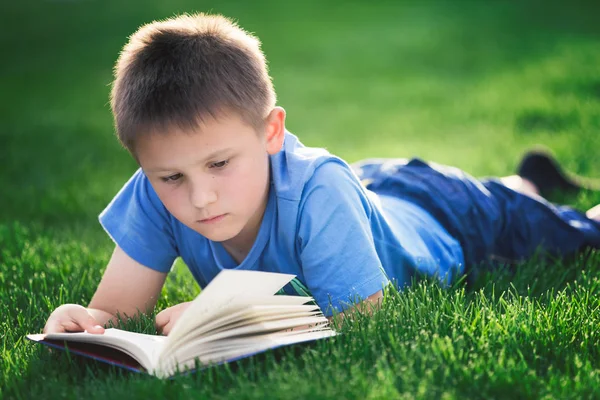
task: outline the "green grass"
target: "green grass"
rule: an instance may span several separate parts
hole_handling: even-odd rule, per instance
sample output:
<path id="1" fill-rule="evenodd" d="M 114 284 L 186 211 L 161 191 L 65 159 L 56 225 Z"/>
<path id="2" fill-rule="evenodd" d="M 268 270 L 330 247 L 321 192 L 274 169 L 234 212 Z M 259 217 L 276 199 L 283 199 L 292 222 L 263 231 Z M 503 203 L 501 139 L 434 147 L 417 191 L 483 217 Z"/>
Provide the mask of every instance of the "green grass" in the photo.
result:
<path id="1" fill-rule="evenodd" d="M 477 176 L 512 174 L 522 152 L 533 144 L 545 144 L 572 172 L 597 178 L 600 170 L 600 66 L 598 8 L 593 2 L 327 2 L 213 2 L 180 0 L 171 2 L 27 1 L 0 4 L 0 47 L 4 56 L 0 68 L 0 320 L 0 396 L 11 398 L 203 397 L 231 398 L 600 398 L 600 253 L 585 253 L 568 260 L 532 260 L 511 274 L 503 270 L 484 272 L 473 286 L 461 282 L 447 290 L 426 279 L 401 292 L 388 292 L 383 309 L 372 318 L 359 317 L 343 326 L 344 336 L 306 348 L 288 349 L 165 382 L 46 351 L 23 340 L 24 334 L 41 330 L 50 311 L 64 302 L 88 303 L 113 247 L 97 222 L 97 215 L 137 166 L 114 140 L 108 97 L 112 66 L 125 39 L 142 23 L 181 12 L 208 10 L 227 14 L 261 37 L 281 104 L 288 111 L 288 127 L 308 145 L 323 146 L 350 161 L 368 157 L 419 157 L 460 167 Z M 164 288 L 158 309 L 192 298 L 199 290 L 184 265 L 178 265 Z M 598 194 L 585 193 L 569 201 L 584 209 L 600 202 Z M 152 330 L 151 319 L 129 325 L 133 330 Z"/>

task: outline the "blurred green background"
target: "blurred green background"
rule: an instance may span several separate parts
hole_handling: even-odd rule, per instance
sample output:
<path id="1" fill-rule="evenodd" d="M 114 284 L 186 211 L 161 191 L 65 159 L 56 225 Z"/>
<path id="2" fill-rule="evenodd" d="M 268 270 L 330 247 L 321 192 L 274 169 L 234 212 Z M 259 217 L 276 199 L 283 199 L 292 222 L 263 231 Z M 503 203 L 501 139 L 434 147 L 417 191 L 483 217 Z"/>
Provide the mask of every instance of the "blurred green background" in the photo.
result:
<path id="1" fill-rule="evenodd" d="M 183 12 L 205 11 L 222 13 L 238 20 L 242 26 L 261 37 L 280 102 L 288 113 L 288 127 L 308 145 L 325 147 L 351 162 L 366 157 L 419 157 L 458 166 L 477 176 L 512 173 L 523 150 L 538 142 L 549 146 L 567 167 L 585 176 L 600 172 L 600 157 L 592 156 L 600 143 L 597 132 L 600 125 L 600 27 L 596 2 L 493 1 L 394 1 L 372 2 L 180 1 L 156 2 L 74 1 L 45 1 L 3 2 L 0 9 L 2 59 L 0 95 L 0 221 L 22 220 L 54 225 L 95 224 L 95 217 L 137 166 L 115 141 L 108 101 L 113 65 L 128 36 L 144 23 Z"/>

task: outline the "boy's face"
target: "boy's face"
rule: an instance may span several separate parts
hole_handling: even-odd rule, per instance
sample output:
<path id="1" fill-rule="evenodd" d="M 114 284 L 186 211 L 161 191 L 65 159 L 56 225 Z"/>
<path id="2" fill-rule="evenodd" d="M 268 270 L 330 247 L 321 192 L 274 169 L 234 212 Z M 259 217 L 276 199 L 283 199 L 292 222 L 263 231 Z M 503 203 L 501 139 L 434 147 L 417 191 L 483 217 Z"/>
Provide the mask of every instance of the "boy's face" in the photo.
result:
<path id="1" fill-rule="evenodd" d="M 285 112 L 281 108 L 277 108 L 268 116 L 264 132 L 258 132 L 235 114 L 231 114 L 207 121 L 199 128 L 190 132 L 173 130 L 165 134 L 150 135 L 137 144 L 136 153 L 139 163 L 159 197 L 169 212 L 181 222 L 212 241 L 222 242 L 229 251 L 233 250 L 244 256 L 250 249 L 257 235 L 268 198 L 269 180 L 269 155 L 277 153 L 283 145 Z"/>

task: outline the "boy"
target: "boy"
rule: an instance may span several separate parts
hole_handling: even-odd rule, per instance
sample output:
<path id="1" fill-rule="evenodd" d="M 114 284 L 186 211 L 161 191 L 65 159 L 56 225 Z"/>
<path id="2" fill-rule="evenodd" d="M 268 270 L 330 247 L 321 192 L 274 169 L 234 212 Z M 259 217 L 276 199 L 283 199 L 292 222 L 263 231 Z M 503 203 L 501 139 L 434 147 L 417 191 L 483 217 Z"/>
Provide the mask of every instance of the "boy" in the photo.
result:
<path id="1" fill-rule="evenodd" d="M 182 16 L 144 26 L 133 35 L 117 61 L 111 102 L 117 135 L 141 167 L 100 215 L 100 222 L 117 245 L 89 307 L 67 304 L 56 309 L 48 319 L 44 332 L 74 331 L 103 332 L 103 326 L 118 313 L 130 316 L 152 310 L 175 257 L 181 256 L 202 288 L 223 268 L 257 269 L 294 274 L 328 316 L 351 309 L 355 299 L 377 304 L 382 297 L 382 289 L 390 280 L 403 287 L 417 274 L 435 275 L 446 284 L 467 267 L 495 260 L 519 260 L 531 255 L 538 246 L 556 254 L 568 254 L 584 246 L 600 247 L 600 223 L 568 208 L 555 208 L 540 198 L 519 193 L 496 181 L 478 182 L 457 169 L 427 164 L 421 161 L 371 160 L 351 167 L 324 150 L 304 147 L 295 136 L 285 130 L 285 110 L 275 106 L 275 95 L 258 40 L 221 16 Z M 156 327 L 166 335 L 188 303 L 182 303 L 157 314 Z M 534 183 L 515 176 L 504 183 L 531 194 L 536 190 Z"/>

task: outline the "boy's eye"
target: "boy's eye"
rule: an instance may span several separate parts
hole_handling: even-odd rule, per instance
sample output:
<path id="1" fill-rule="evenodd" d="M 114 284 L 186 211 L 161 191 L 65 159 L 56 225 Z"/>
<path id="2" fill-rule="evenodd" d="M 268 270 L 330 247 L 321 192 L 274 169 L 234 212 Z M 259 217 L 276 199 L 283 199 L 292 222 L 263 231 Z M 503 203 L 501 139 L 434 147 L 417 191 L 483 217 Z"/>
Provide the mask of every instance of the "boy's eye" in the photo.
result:
<path id="1" fill-rule="evenodd" d="M 217 169 L 225 167 L 229 162 L 229 160 L 222 160 L 224 161 L 215 162 L 210 164 L 209 167 L 212 168 L 217 168 Z"/>
<path id="2" fill-rule="evenodd" d="M 160 178 L 165 182 L 174 182 L 178 180 L 182 177 L 182 173 L 178 173 L 170 176 Z"/>

